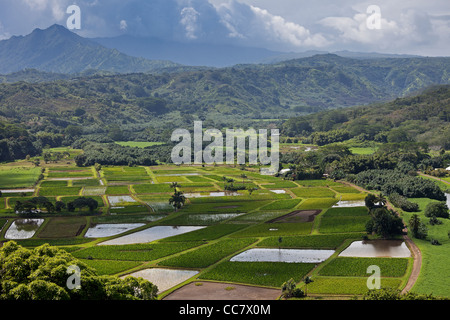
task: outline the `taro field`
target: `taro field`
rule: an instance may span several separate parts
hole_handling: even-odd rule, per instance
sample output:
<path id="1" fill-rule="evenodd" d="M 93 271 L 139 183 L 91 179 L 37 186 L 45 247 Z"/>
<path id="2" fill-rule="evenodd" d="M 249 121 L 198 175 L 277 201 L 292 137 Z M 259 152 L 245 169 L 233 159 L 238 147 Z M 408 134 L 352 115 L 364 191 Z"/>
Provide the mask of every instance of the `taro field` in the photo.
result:
<path id="1" fill-rule="evenodd" d="M 189 283 L 219 283 L 251 285 L 254 289 L 268 288 L 281 291 L 282 284 L 291 278 L 308 293 L 308 299 L 347 299 L 360 297 L 367 292 L 368 267 L 375 264 L 381 268 L 381 283 L 383 287 L 402 288 L 408 279 L 412 262 L 411 256 L 387 256 L 374 250 L 372 256 L 362 256 L 358 254 L 342 255 L 366 236 L 365 225 L 369 218 L 368 212 L 363 203 L 366 194 L 346 185 L 330 180 L 286 181 L 276 177 L 260 175 L 258 169 L 227 166 L 185 166 L 163 165 L 152 167 L 125 167 L 79 168 L 69 161 L 62 164 L 42 164 L 40 168 L 3 168 L 0 172 L 2 177 L 9 171 L 10 175 L 0 186 L 0 242 L 13 240 L 26 247 L 33 247 L 48 243 L 65 249 L 81 261 L 96 269 L 99 274 L 124 276 L 140 272 L 160 288 L 159 296 L 162 300 Z M 81 208 L 69 211 L 66 205 L 58 211 L 48 212 L 43 208 L 25 219 L 13 211 L 17 203 L 37 198 L 44 198 L 52 203 L 61 202 L 67 204 L 79 198 L 92 198 L 99 204 L 95 209 Z M 177 211 L 168 201 L 175 190 L 182 192 L 186 199 L 183 207 Z M 244 190 L 233 192 L 225 191 L 225 185 L 231 181 L 237 186 L 246 186 Z M 314 281 L 305 287 L 304 279 L 307 275 Z M 375 238 L 365 242 L 379 248 Z M 36 172 L 42 172 L 44 177 L 36 182 Z"/>

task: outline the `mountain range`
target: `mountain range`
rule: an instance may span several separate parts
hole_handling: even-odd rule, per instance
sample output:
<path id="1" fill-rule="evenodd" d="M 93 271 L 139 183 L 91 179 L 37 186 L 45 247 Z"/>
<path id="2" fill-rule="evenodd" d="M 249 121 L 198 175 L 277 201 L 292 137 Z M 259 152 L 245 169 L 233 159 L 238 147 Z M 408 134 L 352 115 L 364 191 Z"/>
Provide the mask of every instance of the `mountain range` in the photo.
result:
<path id="1" fill-rule="evenodd" d="M 155 38 L 142 38 L 126 35 L 110 38 L 84 38 L 60 25 L 54 25 L 44 30 L 36 29 L 27 36 L 14 36 L 9 39 L 0 41 L 0 74 L 18 73 L 26 69 L 34 69 L 45 72 L 60 74 L 54 75 L 56 79 L 62 79 L 62 74 L 81 75 L 91 74 L 96 71 L 116 73 L 151 72 L 175 72 L 191 70 L 195 67 L 221 68 L 242 64 L 272 64 L 294 59 L 310 57 L 320 54 L 329 54 L 325 51 L 286 52 L 276 52 L 261 48 L 200 43 L 186 43 L 163 40 Z M 334 54 L 344 57 L 359 59 L 402 58 L 412 58 L 417 56 L 341 51 Z M 12 79 L 17 79 L 16 74 Z M 4 76 L 3 81 L 8 81 Z"/>

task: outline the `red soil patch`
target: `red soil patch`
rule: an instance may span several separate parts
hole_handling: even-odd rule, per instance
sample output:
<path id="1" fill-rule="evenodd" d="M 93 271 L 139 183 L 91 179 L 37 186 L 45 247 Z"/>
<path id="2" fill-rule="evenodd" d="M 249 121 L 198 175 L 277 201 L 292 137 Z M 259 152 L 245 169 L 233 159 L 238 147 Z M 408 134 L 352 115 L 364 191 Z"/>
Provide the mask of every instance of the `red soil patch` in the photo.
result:
<path id="1" fill-rule="evenodd" d="M 197 281 L 197 282 L 186 285 L 175 291 L 162 300 L 275 300 L 281 295 L 281 290 L 241 285 L 223 283 L 207 282 L 201 282 Z"/>

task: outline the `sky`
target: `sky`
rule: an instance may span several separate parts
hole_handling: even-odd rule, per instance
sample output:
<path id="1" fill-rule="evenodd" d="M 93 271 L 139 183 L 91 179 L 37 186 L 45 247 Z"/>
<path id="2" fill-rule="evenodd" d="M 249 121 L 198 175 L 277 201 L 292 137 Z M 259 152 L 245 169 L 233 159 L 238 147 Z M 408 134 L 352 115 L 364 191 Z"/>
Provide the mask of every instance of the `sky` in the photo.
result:
<path id="1" fill-rule="evenodd" d="M 450 0 L 373 0 L 367 1 L 345 0 L 145 0 L 0 0 L 0 41 L 14 36 L 30 34 L 35 28 L 44 29 L 56 23 L 66 26 L 73 12 L 67 13 L 67 9 L 71 4 L 80 7 L 80 29 L 72 30 L 83 37 L 111 37 L 125 34 L 146 37 L 154 37 L 174 41 L 241 45 L 266 48 L 271 50 L 290 52 L 302 52 L 310 50 L 331 51 L 345 50 L 363 52 L 376 52 L 406 54 L 414 54 L 426 56 L 449 56 L 450 48 Z"/>

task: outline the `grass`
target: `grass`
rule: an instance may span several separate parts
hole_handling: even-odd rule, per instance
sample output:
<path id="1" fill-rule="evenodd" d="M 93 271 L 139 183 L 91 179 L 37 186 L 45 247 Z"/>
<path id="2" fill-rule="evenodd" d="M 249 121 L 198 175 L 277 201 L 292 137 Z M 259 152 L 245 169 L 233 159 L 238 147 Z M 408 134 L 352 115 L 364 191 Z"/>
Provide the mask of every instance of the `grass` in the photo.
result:
<path id="1" fill-rule="evenodd" d="M 170 186 L 169 184 L 140 184 L 138 185 L 133 185 L 132 187 L 135 192 L 139 194 L 154 193 L 169 193 L 173 192 L 173 190 Z"/>
<path id="2" fill-rule="evenodd" d="M 116 144 L 123 146 L 131 147 L 144 148 L 153 146 L 162 145 L 165 143 L 161 142 L 141 142 L 129 141 L 126 141 L 122 142 L 116 142 Z"/>
<path id="3" fill-rule="evenodd" d="M 449 273 L 450 260 L 449 251 L 450 238 L 448 233 L 450 230 L 450 220 L 438 218 L 443 223 L 440 225 L 431 226 L 428 222 L 430 219 L 424 216 L 424 210 L 427 204 L 436 200 L 424 198 L 411 198 L 410 201 L 419 204 L 419 212 L 413 213 L 402 212 L 402 218 L 407 223 L 413 214 L 417 214 L 423 223 L 425 223 L 428 230 L 428 238 L 423 240 L 413 238 L 411 234 L 409 234 L 421 251 L 422 257 L 422 265 L 419 277 L 412 291 L 423 294 L 432 294 L 436 296 L 441 296 L 450 297 L 450 284 L 447 276 L 443 276 Z M 443 245 L 432 245 L 430 239 L 436 239 Z"/>
<path id="4" fill-rule="evenodd" d="M 323 187 L 304 187 L 300 188 L 294 188 L 290 190 L 298 197 L 303 198 L 326 198 L 328 197 L 333 198 L 336 194 L 331 190 L 327 188 Z"/>
<path id="5" fill-rule="evenodd" d="M 354 154 L 359 155 L 368 155 L 372 154 L 376 152 L 377 148 L 369 147 L 353 147 L 351 148 L 348 149 Z"/>
<path id="6" fill-rule="evenodd" d="M 32 188 L 41 173 L 41 168 L 18 167 L 14 167 L 0 166 L 0 189 Z"/>

